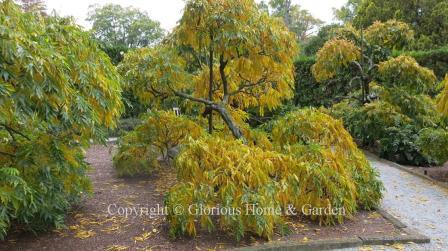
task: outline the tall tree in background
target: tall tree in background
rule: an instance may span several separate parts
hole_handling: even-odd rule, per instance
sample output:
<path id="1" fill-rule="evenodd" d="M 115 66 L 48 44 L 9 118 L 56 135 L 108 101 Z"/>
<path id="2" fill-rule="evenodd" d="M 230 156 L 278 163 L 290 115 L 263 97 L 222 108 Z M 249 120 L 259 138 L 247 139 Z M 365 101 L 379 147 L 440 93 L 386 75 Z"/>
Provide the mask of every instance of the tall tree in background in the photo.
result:
<path id="1" fill-rule="evenodd" d="M 295 33 L 298 41 L 302 42 L 308 39 L 310 35 L 320 27 L 324 22 L 312 16 L 308 10 L 301 9 L 300 5 L 294 4 L 293 5 L 291 0 L 269 0 L 269 5 L 272 10 L 272 15 L 277 17 L 281 17 L 285 23 L 288 28 L 294 33 Z M 262 3 L 260 6 L 264 6 Z"/>
<path id="2" fill-rule="evenodd" d="M 20 4 L 23 11 L 28 12 L 37 12 L 43 15 L 47 14 L 46 13 L 46 7 L 45 0 L 20 0 L 19 3 Z"/>
<path id="3" fill-rule="evenodd" d="M 160 41 L 164 34 L 159 22 L 152 20 L 147 13 L 132 7 L 127 7 L 125 8 L 119 5 L 112 4 L 108 4 L 101 7 L 95 6 L 91 6 L 91 10 L 88 14 L 87 20 L 92 23 L 92 28 L 91 32 L 98 41 L 107 47 L 124 48 L 122 49 L 138 48 L 153 45 Z"/>
<path id="4" fill-rule="evenodd" d="M 419 49 L 423 49 L 445 45 L 448 43 L 448 0 L 397 0 L 393 1 L 385 0 L 374 0 L 364 1 L 359 4 L 355 18 L 353 20 L 353 24 L 358 28 L 371 26 L 375 21 L 386 21 L 391 19 L 395 19 L 410 24 L 415 31 L 417 40 L 414 46 Z"/>
<path id="5" fill-rule="evenodd" d="M 154 45 L 160 41 L 164 35 L 164 31 L 160 26 L 159 22 L 152 20 L 147 13 L 132 7 L 123 7 L 119 5 L 112 4 L 108 4 L 102 7 L 96 6 L 91 6 L 91 10 L 88 14 L 87 20 L 92 23 L 92 27 L 91 32 L 99 43 L 101 47 L 109 56 L 116 66 L 123 58 L 124 53 L 130 49 L 150 46 Z M 123 97 L 126 111 L 123 115 L 124 118 L 132 117 L 136 117 L 141 113 L 146 111 L 148 107 L 139 102 L 132 93 L 125 91 Z"/>
<path id="6" fill-rule="evenodd" d="M 359 5 L 361 4 L 362 0 L 348 0 L 347 3 L 340 8 L 338 9 L 333 8 L 334 15 L 336 19 L 344 23 L 351 22 L 352 22 L 356 15 L 358 11 Z"/>

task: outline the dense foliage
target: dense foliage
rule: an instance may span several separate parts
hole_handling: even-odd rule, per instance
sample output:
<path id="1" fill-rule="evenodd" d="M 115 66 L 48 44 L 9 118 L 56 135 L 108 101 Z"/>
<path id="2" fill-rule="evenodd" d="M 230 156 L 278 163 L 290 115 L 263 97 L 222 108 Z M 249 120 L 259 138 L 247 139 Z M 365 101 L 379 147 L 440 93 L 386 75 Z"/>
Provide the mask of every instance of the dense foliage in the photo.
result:
<path id="1" fill-rule="evenodd" d="M 168 152 L 189 138 L 188 137 L 198 138 L 204 133 L 201 127 L 187 118 L 182 116 L 177 116 L 172 112 L 159 112 L 155 111 L 146 115 L 142 119 L 142 123 L 129 133 L 122 137 L 119 143 L 118 151 L 114 157 L 114 166 L 120 176 L 129 176 L 146 175 L 150 174 L 159 167 L 158 160 L 159 156 L 166 161 L 170 157 Z"/>
<path id="2" fill-rule="evenodd" d="M 11 223 L 19 224 L 30 230 L 42 230 L 50 226 L 60 227 L 63 223 L 65 211 L 89 192 L 90 184 L 86 174 L 88 166 L 84 159 L 84 149 L 89 145 L 90 139 L 103 140 L 107 128 L 115 127 L 115 121 L 120 115 L 122 108 L 120 97 L 121 90 L 117 73 L 107 57 L 90 38 L 89 34 L 72 24 L 70 20 L 52 17 L 43 17 L 37 13 L 24 13 L 11 1 L 2 1 L 0 7 L 0 180 L 0 238 L 4 238 Z"/>
<path id="3" fill-rule="evenodd" d="M 209 118 L 209 132 L 213 131 L 213 115 L 218 115 L 218 122 L 227 126 L 236 138 L 244 138 L 239 124 L 248 118 L 245 109 L 253 107 L 259 109 L 261 113 L 266 109 L 272 109 L 281 105 L 283 100 L 290 99 L 293 95 L 293 60 L 292 55 L 296 55 L 297 48 L 293 36 L 279 19 L 271 17 L 265 12 L 259 10 L 254 2 L 250 0 L 208 1 L 202 0 L 187 1 L 182 18 L 165 44 L 156 48 L 145 48 L 128 53 L 120 67 L 131 88 L 141 90 L 135 94 L 156 104 L 169 99 L 183 99 L 199 104 L 203 114 Z"/>
<path id="4" fill-rule="evenodd" d="M 421 0 L 417 1 L 401 0 L 392 1 L 384 0 L 367 0 L 357 3 L 356 8 L 356 13 L 353 22 L 357 27 L 368 27 L 376 21 L 386 21 L 391 19 L 395 19 L 410 24 L 416 32 L 416 42 L 413 46 L 420 49 L 427 49 L 445 45 L 448 41 L 448 20 L 448 1 L 444 0 Z"/>
<path id="5" fill-rule="evenodd" d="M 196 236 L 198 229 L 214 230 L 218 223 L 220 229 L 228 230 L 239 240 L 249 232 L 270 239 L 275 231 L 284 231 L 283 214 L 292 205 L 297 209 L 297 213 L 302 214 L 302 207 L 309 205 L 313 208 L 343 208 L 344 212 L 339 214 L 308 215 L 322 224 L 333 224 L 339 222 L 352 215 L 360 208 L 371 209 L 377 206 L 381 198 L 382 185 L 378 180 L 378 175 L 371 166 L 343 127 L 342 123 L 323 113 L 310 109 L 305 109 L 289 114 L 275 123 L 272 133 L 274 149 L 266 150 L 255 145 L 248 146 L 239 141 L 210 136 L 188 142 L 183 146 L 180 154 L 176 160 L 176 166 L 180 183 L 171 189 L 165 200 L 169 214 L 170 232 L 173 237 L 184 235 Z M 196 213 L 196 210 L 223 210 L 229 213 L 217 214 L 218 220 L 214 219 L 211 215 Z M 264 209 L 272 211 L 259 214 L 253 212 Z"/>
<path id="6" fill-rule="evenodd" d="M 295 61 L 295 88 L 294 105 L 300 107 L 308 107 L 306 106 L 318 107 L 323 106 L 328 107 L 336 103 L 345 98 L 350 91 L 352 91 L 352 87 L 346 84 L 351 80 L 349 74 L 342 74 L 333 79 L 319 83 L 316 81 L 312 73 L 312 66 L 316 63 L 316 59 L 311 57 L 301 57 Z"/>
<path id="7" fill-rule="evenodd" d="M 378 151 L 381 156 L 401 163 L 418 165 L 439 164 L 448 156 L 443 156 L 444 151 L 431 150 L 429 138 L 434 135 L 442 136 L 439 143 L 444 142 L 445 121 L 436 110 L 435 102 L 432 98 L 437 91 L 437 78 L 432 70 L 421 66 L 417 61 L 406 53 L 393 57 L 391 51 L 405 48 L 411 44 L 413 39 L 413 32 L 407 24 L 393 20 L 382 23 L 376 22 L 367 28 L 363 33 L 348 25 L 336 31 L 336 38 L 327 41 L 317 54 L 316 62 L 312 67 L 312 72 L 317 81 L 337 80 L 348 76 L 352 77 L 346 84 L 353 90 L 344 98 L 348 99 L 332 107 L 332 114 L 339 118 L 343 118 L 345 125 L 355 138 L 362 144 Z M 443 110 L 444 100 L 443 91 L 439 98 L 438 104 L 439 110 Z M 427 129 L 425 135 L 420 133 Z"/>

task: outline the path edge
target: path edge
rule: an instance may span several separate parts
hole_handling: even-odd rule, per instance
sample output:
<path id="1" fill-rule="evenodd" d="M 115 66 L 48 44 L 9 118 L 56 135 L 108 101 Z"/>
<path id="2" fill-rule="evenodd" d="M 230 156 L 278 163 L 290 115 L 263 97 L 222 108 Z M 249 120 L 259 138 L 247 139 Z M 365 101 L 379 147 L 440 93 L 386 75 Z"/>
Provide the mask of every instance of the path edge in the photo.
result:
<path id="1" fill-rule="evenodd" d="M 319 240 L 303 242 L 297 241 L 277 241 L 259 245 L 259 246 L 242 247 L 231 250 L 242 251 L 290 251 L 297 250 L 302 251 L 325 250 L 339 249 L 359 247 L 366 245 L 382 245 L 405 244 L 412 243 L 421 244 L 430 242 L 430 238 L 405 225 L 405 224 L 382 208 L 379 208 L 376 212 L 378 213 L 394 226 L 404 232 L 404 235 L 398 236 L 382 236 L 378 237 L 360 236 L 352 238 Z"/>
<path id="2" fill-rule="evenodd" d="M 394 162 L 384 159 L 367 150 L 363 150 L 364 154 L 369 157 L 387 164 L 393 167 L 406 172 L 412 175 L 425 179 L 438 186 L 443 188 L 448 189 L 448 184 L 443 182 L 438 181 L 426 175 L 420 173 L 411 169 Z"/>

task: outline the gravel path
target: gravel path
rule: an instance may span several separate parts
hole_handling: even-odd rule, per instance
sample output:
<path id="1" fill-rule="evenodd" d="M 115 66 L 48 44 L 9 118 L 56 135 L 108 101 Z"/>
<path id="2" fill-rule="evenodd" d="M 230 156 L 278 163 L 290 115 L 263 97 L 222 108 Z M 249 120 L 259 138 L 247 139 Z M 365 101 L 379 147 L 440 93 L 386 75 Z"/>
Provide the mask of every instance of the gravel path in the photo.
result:
<path id="1" fill-rule="evenodd" d="M 381 175 L 381 178 L 386 188 L 385 197 L 382 205 L 384 209 L 402 221 L 406 225 L 415 229 L 431 238 L 431 243 L 422 245 L 413 244 L 400 247 L 391 248 L 382 246 L 369 248 L 364 246 L 364 250 L 395 250 L 404 248 L 404 250 L 426 250 L 430 251 L 437 250 L 448 250 L 448 189 L 443 188 L 434 184 L 429 181 L 400 170 L 392 166 L 387 162 L 369 155 L 369 159 L 374 167 L 378 169 Z M 348 250 L 359 250 L 357 249 L 345 249 Z"/>

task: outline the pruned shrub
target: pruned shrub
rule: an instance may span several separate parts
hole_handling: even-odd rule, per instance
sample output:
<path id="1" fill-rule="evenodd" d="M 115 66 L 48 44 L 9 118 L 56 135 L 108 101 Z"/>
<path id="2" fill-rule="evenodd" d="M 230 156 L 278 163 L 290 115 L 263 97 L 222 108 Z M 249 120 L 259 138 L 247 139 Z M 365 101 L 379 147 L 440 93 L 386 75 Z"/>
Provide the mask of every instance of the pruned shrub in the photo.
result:
<path id="1" fill-rule="evenodd" d="M 189 137 L 197 138 L 204 134 L 204 129 L 191 120 L 183 116 L 176 116 L 174 112 L 164 111 L 154 111 L 142 118 L 142 123 L 126 135 L 120 138 L 118 150 L 114 157 L 114 164 L 119 176 L 125 176 L 148 175 L 158 168 L 159 164 L 157 160 L 159 157 L 165 160 L 169 158 L 169 151 L 182 143 Z"/>

